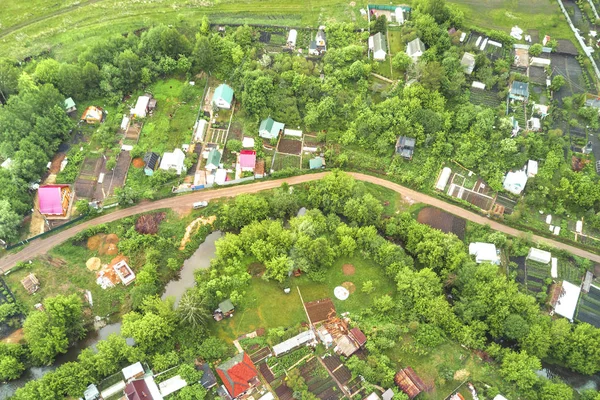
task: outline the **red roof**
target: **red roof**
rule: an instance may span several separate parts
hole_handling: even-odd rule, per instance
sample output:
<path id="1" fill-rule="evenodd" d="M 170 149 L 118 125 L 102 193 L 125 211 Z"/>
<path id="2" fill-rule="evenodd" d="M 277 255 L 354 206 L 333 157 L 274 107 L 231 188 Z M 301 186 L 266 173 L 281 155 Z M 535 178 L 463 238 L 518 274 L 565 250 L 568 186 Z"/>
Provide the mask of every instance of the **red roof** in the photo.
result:
<path id="1" fill-rule="evenodd" d="M 52 215 L 63 215 L 62 196 L 62 188 L 69 186 L 67 185 L 48 185 L 39 187 L 38 191 L 39 205 L 39 210 L 41 214 Z"/>
<path id="2" fill-rule="evenodd" d="M 367 339 L 363 332 L 358 328 L 352 328 L 350 331 L 351 336 L 354 338 L 361 347 L 367 342 Z"/>
<path id="3" fill-rule="evenodd" d="M 125 395 L 127 400 L 153 400 L 153 398 L 148 387 L 146 383 L 143 379 L 139 379 L 141 380 L 136 380 L 131 382 L 127 384 L 124 390 Z"/>
<path id="4" fill-rule="evenodd" d="M 254 168 L 256 163 L 256 152 L 253 150 L 241 150 L 240 153 L 240 167 L 243 168 Z"/>
<path id="5" fill-rule="evenodd" d="M 256 378 L 258 374 L 254 365 L 249 357 L 246 353 L 240 353 L 217 367 L 217 372 L 232 397 L 237 397 L 250 388 L 250 381 L 254 378 Z"/>

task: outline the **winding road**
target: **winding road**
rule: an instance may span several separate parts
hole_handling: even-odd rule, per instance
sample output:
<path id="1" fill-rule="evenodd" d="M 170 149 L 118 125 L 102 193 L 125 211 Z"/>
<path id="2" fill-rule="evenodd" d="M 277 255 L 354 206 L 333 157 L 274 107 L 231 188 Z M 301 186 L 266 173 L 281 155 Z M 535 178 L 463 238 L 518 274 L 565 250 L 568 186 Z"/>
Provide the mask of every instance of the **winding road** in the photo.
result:
<path id="1" fill-rule="evenodd" d="M 92 226 L 117 220 L 130 216 L 159 209 L 172 208 L 192 207 L 192 203 L 203 200 L 211 200 L 224 197 L 234 197 L 241 194 L 255 193 L 278 187 L 284 182 L 293 185 L 320 179 L 325 176 L 327 172 L 305 175 L 282 179 L 265 181 L 244 185 L 197 192 L 181 196 L 149 202 L 144 202 L 135 206 L 119 210 L 79 224 L 42 239 L 35 240 L 18 252 L 0 258 L 0 271 L 5 272 L 11 269 L 17 262 L 26 261 L 46 253 L 52 248 L 64 242 L 76 234 Z M 415 201 L 437 207 L 455 215 L 479 224 L 489 224 L 491 228 L 512 236 L 522 236 L 526 233 L 446 202 L 383 179 L 359 173 L 348 173 L 356 179 L 383 186 Z M 595 254 L 557 241 L 539 236 L 533 235 L 532 240 L 537 243 L 543 243 L 591 260 L 600 263 L 600 255 Z"/>

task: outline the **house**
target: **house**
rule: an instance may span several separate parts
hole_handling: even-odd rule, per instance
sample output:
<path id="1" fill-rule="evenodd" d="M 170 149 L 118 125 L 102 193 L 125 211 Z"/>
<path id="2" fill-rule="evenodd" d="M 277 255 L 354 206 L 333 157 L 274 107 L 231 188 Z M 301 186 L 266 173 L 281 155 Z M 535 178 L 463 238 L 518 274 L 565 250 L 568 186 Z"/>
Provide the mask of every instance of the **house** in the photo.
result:
<path id="1" fill-rule="evenodd" d="M 461 60 L 461 65 L 463 66 L 465 74 L 471 75 L 475 67 L 475 57 L 473 54 L 466 52 L 463 56 Z"/>
<path id="2" fill-rule="evenodd" d="M 297 35 L 297 31 L 295 29 L 291 29 L 289 32 L 287 40 L 287 47 L 291 49 L 295 48 L 296 44 Z"/>
<path id="3" fill-rule="evenodd" d="M 64 101 L 64 105 L 65 111 L 68 115 L 69 114 L 76 111 L 77 109 L 74 100 L 70 97 Z"/>
<path id="4" fill-rule="evenodd" d="M 40 186 L 38 190 L 39 212 L 45 216 L 52 216 L 65 217 L 67 214 L 71 205 L 74 196 L 69 185 L 46 185 L 44 186 Z"/>
<path id="5" fill-rule="evenodd" d="M 217 374 L 219 375 L 231 397 L 235 398 L 248 391 L 259 383 L 257 370 L 247 353 L 242 352 L 217 367 Z"/>
<path id="6" fill-rule="evenodd" d="M 104 121 L 105 115 L 104 111 L 102 108 L 94 106 L 89 106 L 84 112 L 81 118 L 82 121 L 83 119 L 86 123 L 91 124 L 100 123 Z"/>
<path id="7" fill-rule="evenodd" d="M 218 308 L 214 311 L 213 316 L 213 318 L 217 321 L 219 321 L 226 317 L 232 317 L 234 312 L 234 306 L 229 298 L 223 301 L 223 302 L 219 303 Z"/>
<path id="8" fill-rule="evenodd" d="M 218 149 L 214 148 L 208 153 L 205 169 L 209 171 L 211 171 L 216 170 L 219 166 L 221 159 L 222 154 L 221 153 Z"/>
<path id="9" fill-rule="evenodd" d="M 154 172 L 158 168 L 160 159 L 160 156 L 156 153 L 152 152 L 148 152 L 144 155 L 143 160 L 145 165 L 144 167 L 144 171 L 146 176 L 152 176 Z"/>
<path id="10" fill-rule="evenodd" d="M 177 148 L 172 152 L 164 152 L 159 168 L 166 171 L 173 170 L 178 174 L 176 175 L 181 175 L 181 173 L 187 171 L 184 163 L 185 159 L 185 154 L 181 149 Z"/>
<path id="11" fill-rule="evenodd" d="M 487 262 L 498 265 L 500 264 L 500 259 L 495 245 L 491 243 L 474 242 L 469 244 L 469 255 L 475 255 L 475 259 L 476 263 L 480 263 Z"/>
<path id="12" fill-rule="evenodd" d="M 98 389 L 95 384 L 89 384 L 83 394 L 83 400 L 97 400 L 101 398 L 101 395 Z"/>
<path id="13" fill-rule="evenodd" d="M 417 139 L 404 136 L 400 136 L 397 141 L 396 146 L 396 153 L 405 159 L 411 160 L 413 155 L 416 142 Z"/>
<path id="14" fill-rule="evenodd" d="M 408 368 L 403 369 L 396 373 L 394 380 L 395 384 L 412 400 L 420 393 L 425 390 L 426 390 L 426 386 L 411 367 L 406 367 Z"/>
<path id="15" fill-rule="evenodd" d="M 350 328 L 349 335 L 356 343 L 360 348 L 364 347 L 367 341 L 367 339 L 365 335 L 359 328 L 356 327 L 351 329 Z"/>
<path id="16" fill-rule="evenodd" d="M 208 363 L 203 363 L 199 365 L 196 365 L 196 369 L 203 372 L 202 376 L 200 380 L 200 384 L 207 390 L 215 386 L 216 386 L 217 382 L 216 378 L 210 367 Z"/>
<path id="17" fill-rule="evenodd" d="M 528 179 L 527 174 L 525 170 L 520 170 L 515 172 L 509 171 L 506 175 L 503 184 L 504 189 L 511 193 L 516 195 L 520 195 L 522 191 L 523 191 Z"/>
<path id="18" fill-rule="evenodd" d="M 523 101 L 527 101 L 529 97 L 529 85 L 530 84 L 518 81 L 513 81 L 513 82 L 510 88 L 509 94 L 509 98 L 514 100 Z"/>
<path id="19" fill-rule="evenodd" d="M 230 109 L 233 101 L 234 92 L 232 88 L 225 84 L 220 84 L 215 90 L 212 99 L 212 105 L 222 109 Z"/>
<path id="20" fill-rule="evenodd" d="M 552 261 L 551 260 L 552 257 L 550 252 L 538 249 L 531 247 L 525 260 L 529 260 L 543 264 L 548 264 Z"/>
<path id="21" fill-rule="evenodd" d="M 126 260 L 122 260 L 114 265 L 113 269 L 120 279 L 123 285 L 127 286 L 135 280 L 135 274 L 125 261 Z"/>
<path id="22" fill-rule="evenodd" d="M 303 345 L 309 345 L 315 342 L 316 337 L 313 330 L 307 330 L 285 341 L 273 346 L 273 354 L 277 357 L 299 347 Z"/>
<path id="23" fill-rule="evenodd" d="M 137 101 L 135 107 L 131 109 L 131 114 L 133 117 L 140 118 L 144 118 L 146 117 L 148 112 L 149 112 L 149 104 L 151 99 L 151 95 L 142 95 L 144 96 L 139 96 Z"/>
<path id="24" fill-rule="evenodd" d="M 145 371 L 141 363 L 139 361 L 126 367 L 122 369 L 122 373 L 125 381 L 129 382 L 131 380 L 138 379 L 144 376 L 145 375 Z"/>
<path id="25" fill-rule="evenodd" d="M 324 160 L 323 157 L 318 156 L 310 160 L 309 161 L 309 168 L 312 169 L 318 169 L 323 168 L 324 164 Z"/>
<path id="26" fill-rule="evenodd" d="M 566 281 L 562 281 L 554 290 L 554 295 L 550 301 L 555 313 L 569 319 L 572 323 L 581 292 L 581 287 Z"/>
<path id="27" fill-rule="evenodd" d="M 259 127 L 259 136 L 266 139 L 273 139 L 278 137 L 280 133 L 284 130 L 285 124 L 278 122 L 274 120 L 269 116 L 268 118 L 262 121 Z"/>
<path id="28" fill-rule="evenodd" d="M 145 378 L 141 379 L 134 380 L 128 383 L 125 387 L 123 391 L 126 400 L 163 400 L 163 396 L 162 396 L 158 387 L 155 382 L 153 377 L 150 376 Z"/>
<path id="29" fill-rule="evenodd" d="M 381 32 L 369 37 L 368 42 L 369 48 L 372 52 L 374 60 L 379 61 L 385 61 L 387 53 L 386 50 L 387 46 L 386 45 L 385 39 Z"/>
<path id="30" fill-rule="evenodd" d="M 241 150 L 240 153 L 239 161 L 240 163 L 240 167 L 242 171 L 254 171 L 255 166 L 256 162 L 256 151 L 252 150 Z"/>
<path id="31" fill-rule="evenodd" d="M 30 295 L 35 293 L 39 289 L 40 285 L 39 281 L 36 276 L 32 273 L 29 273 L 26 277 L 21 280 L 21 284 Z"/>
<path id="32" fill-rule="evenodd" d="M 406 51 L 407 55 L 409 55 L 415 62 L 426 50 L 425 44 L 422 42 L 420 38 L 417 38 L 407 44 Z"/>
<path id="33" fill-rule="evenodd" d="M 204 136 L 208 126 L 208 122 L 204 119 L 199 119 L 196 124 L 194 132 L 194 142 L 201 142 L 204 140 Z"/>

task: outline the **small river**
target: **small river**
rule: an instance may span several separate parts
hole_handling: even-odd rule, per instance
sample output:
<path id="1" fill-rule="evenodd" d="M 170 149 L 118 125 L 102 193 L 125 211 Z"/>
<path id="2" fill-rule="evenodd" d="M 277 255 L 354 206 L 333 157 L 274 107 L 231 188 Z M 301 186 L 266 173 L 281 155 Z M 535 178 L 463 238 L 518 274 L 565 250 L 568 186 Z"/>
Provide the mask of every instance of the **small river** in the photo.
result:
<path id="1" fill-rule="evenodd" d="M 106 339 L 111 333 L 119 333 L 121 328 L 121 321 L 107 325 L 99 330 L 89 332 L 85 339 L 79 342 L 74 346 L 69 348 L 68 352 L 57 357 L 53 366 L 37 367 L 33 367 L 24 372 L 21 378 L 4 384 L 0 384 L 0 400 L 4 400 L 12 396 L 17 389 L 25 385 L 28 381 L 41 378 L 47 373 L 52 371 L 61 365 L 67 362 L 76 361 L 80 352 L 86 348 L 96 349 L 96 344 L 100 341 Z M 175 280 L 168 283 L 162 298 L 169 296 L 174 296 L 177 303 L 186 290 L 195 285 L 194 271 L 198 269 L 206 269 L 210 266 L 210 262 L 214 256 L 216 250 L 215 243 L 221 236 L 221 231 L 215 231 L 208 235 L 205 240 L 194 253 L 190 258 L 185 261 L 178 280 Z"/>

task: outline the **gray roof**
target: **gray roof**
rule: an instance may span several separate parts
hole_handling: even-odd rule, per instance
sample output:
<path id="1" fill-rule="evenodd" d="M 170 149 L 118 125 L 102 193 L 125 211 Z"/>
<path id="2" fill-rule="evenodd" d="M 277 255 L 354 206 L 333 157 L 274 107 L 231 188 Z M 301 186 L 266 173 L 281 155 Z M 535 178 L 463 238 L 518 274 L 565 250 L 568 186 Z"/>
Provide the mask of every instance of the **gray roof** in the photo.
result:
<path id="1" fill-rule="evenodd" d="M 400 136 L 397 141 L 396 146 L 396 153 L 400 155 L 404 158 L 411 159 L 413 154 L 416 142 L 417 139 L 404 136 Z"/>
<path id="2" fill-rule="evenodd" d="M 600 98 L 595 98 L 597 99 L 591 99 L 586 101 L 585 104 L 586 106 L 596 108 L 600 108 Z"/>
<path id="3" fill-rule="evenodd" d="M 219 309 L 222 311 L 220 312 L 226 313 L 234 310 L 234 306 L 229 298 L 220 303 L 219 304 Z"/>
<path id="4" fill-rule="evenodd" d="M 426 50 L 425 44 L 422 42 L 420 38 L 417 38 L 407 44 L 406 53 L 411 57 L 415 54 L 419 52 L 425 52 Z"/>
<path id="5" fill-rule="evenodd" d="M 518 81 L 514 81 L 511 86 L 510 93 L 512 95 L 527 98 L 529 97 L 529 84 L 527 83 L 522 82 Z"/>
<path id="6" fill-rule="evenodd" d="M 387 47 L 386 45 L 385 38 L 380 31 L 378 33 L 372 36 L 373 40 L 373 51 L 376 52 L 382 50 L 385 52 Z"/>
<path id="7" fill-rule="evenodd" d="M 210 367 L 207 363 L 203 363 L 203 364 L 197 367 L 196 368 L 203 371 L 203 374 L 200 380 L 201 385 L 206 389 L 210 389 L 211 388 L 217 384 L 217 381 L 215 376 Z"/>
<path id="8" fill-rule="evenodd" d="M 473 54 L 466 52 L 463 56 L 461 60 L 461 64 L 464 68 L 465 73 L 469 74 L 469 75 L 473 72 L 475 65 L 475 57 Z"/>

